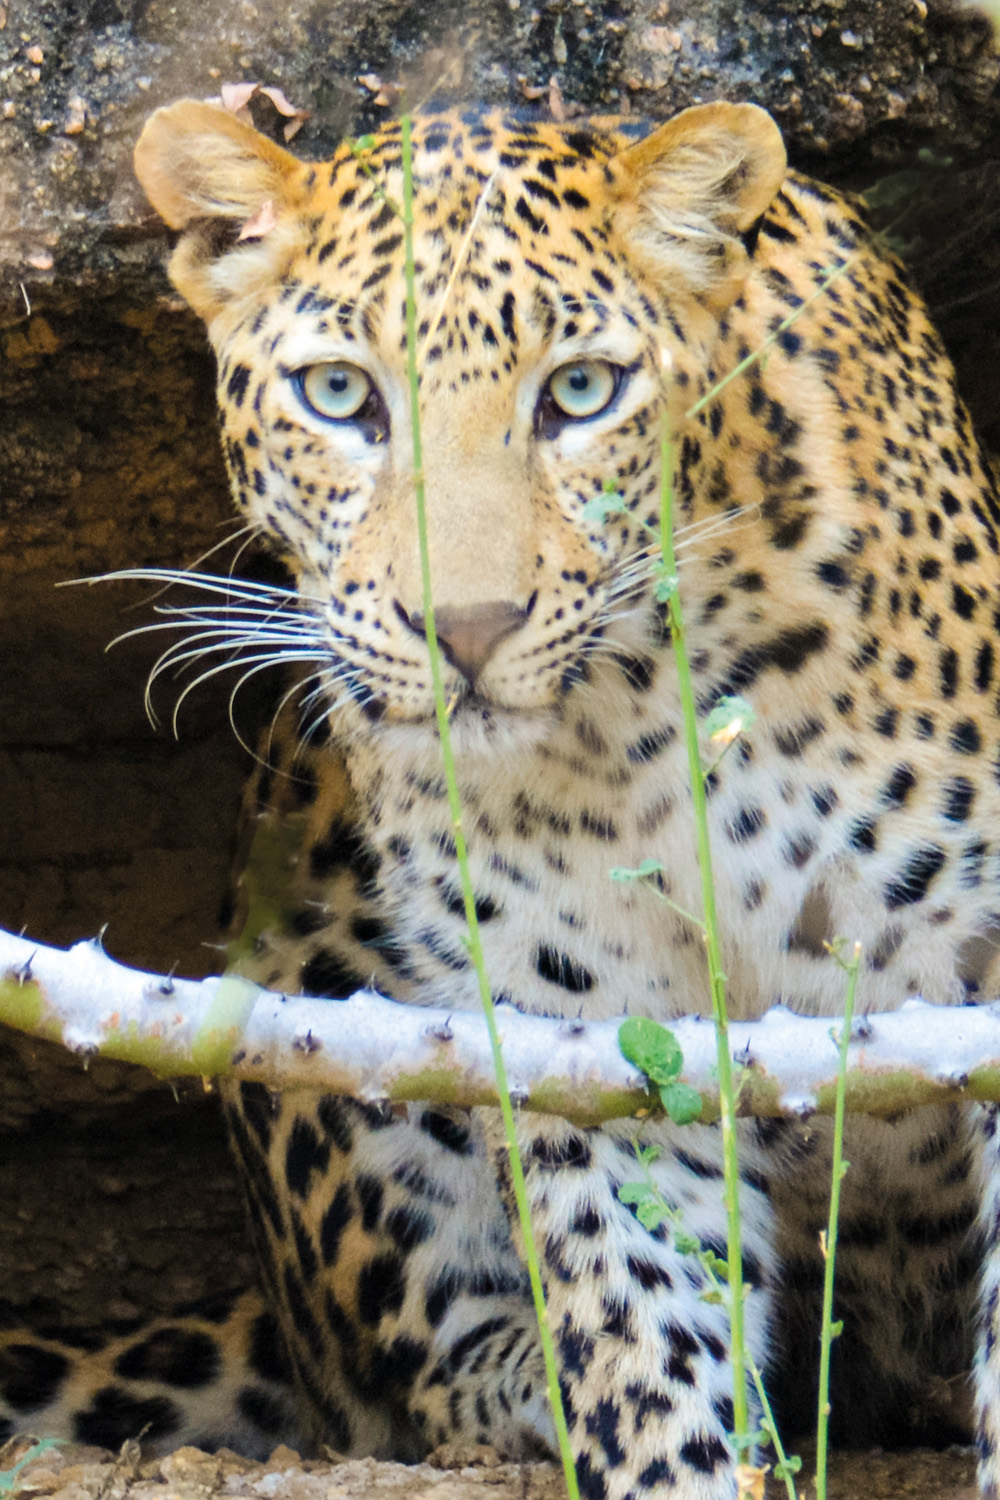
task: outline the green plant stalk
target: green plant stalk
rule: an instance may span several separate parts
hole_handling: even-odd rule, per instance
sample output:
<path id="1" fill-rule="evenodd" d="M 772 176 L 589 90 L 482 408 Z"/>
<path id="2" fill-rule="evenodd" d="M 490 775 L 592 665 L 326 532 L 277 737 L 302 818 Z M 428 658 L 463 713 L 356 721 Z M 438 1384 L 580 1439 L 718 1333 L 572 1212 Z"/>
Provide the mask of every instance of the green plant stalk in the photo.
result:
<path id="1" fill-rule="evenodd" d="M 789 1460 L 783 1447 L 760 1371 L 752 1358 L 749 1362 L 750 1375 L 753 1380 L 764 1415 L 763 1424 L 766 1428 L 778 1460 L 777 1468 L 781 1469 L 781 1476 L 785 1485 L 788 1500 L 798 1500 L 796 1487 L 793 1473 L 789 1466 Z"/>
<path id="2" fill-rule="evenodd" d="M 699 750 L 697 712 L 685 640 L 683 614 L 679 592 L 676 586 L 669 600 L 671 635 L 677 670 L 693 808 L 704 917 L 704 928 L 713 1016 L 715 1024 L 720 1097 L 720 1121 L 723 1145 L 724 1191 L 727 1220 L 727 1251 L 733 1383 L 734 1441 L 738 1459 L 749 1450 L 748 1416 L 738 1159 L 735 1123 L 735 1099 L 728 1032 L 724 977 L 721 962 L 704 777 Z M 661 427 L 661 486 L 660 509 L 661 551 L 665 575 L 676 580 L 677 570 L 673 536 L 672 450 L 665 411 Z"/>
<path id="3" fill-rule="evenodd" d="M 482 946 L 462 821 L 460 798 L 450 735 L 433 608 L 426 512 L 417 361 L 417 332 L 413 221 L 412 145 L 410 116 L 404 114 L 401 121 L 406 307 L 407 371 L 409 385 L 415 492 L 422 581 L 423 626 L 428 646 L 437 723 L 468 933 L 468 951 L 475 971 L 489 1036 L 511 1169 L 511 1175 L 546 1371 L 551 1408 L 569 1500 L 580 1500 L 576 1472 L 559 1382 L 559 1372 L 547 1312 L 513 1110 Z"/>
<path id="4" fill-rule="evenodd" d="M 835 1334 L 832 1316 L 836 1249 L 841 1181 L 846 1168 L 842 1158 L 846 1087 L 847 1062 L 859 969 L 859 946 L 855 945 L 854 958 L 845 966 L 847 979 L 841 1036 L 835 1107 L 830 1202 L 825 1254 L 817 1423 L 816 1473 L 815 1479 L 817 1500 L 826 1500 L 826 1479 L 828 1443 L 830 1362 L 832 1341 Z"/>

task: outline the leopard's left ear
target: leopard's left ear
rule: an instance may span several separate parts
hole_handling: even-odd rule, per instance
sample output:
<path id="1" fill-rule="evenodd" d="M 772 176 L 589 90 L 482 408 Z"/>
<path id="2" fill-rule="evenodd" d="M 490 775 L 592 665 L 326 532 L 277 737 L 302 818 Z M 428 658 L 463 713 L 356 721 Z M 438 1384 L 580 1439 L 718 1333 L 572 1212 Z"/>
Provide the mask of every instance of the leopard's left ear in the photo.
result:
<path id="1" fill-rule="evenodd" d="M 621 173 L 622 207 L 635 213 L 627 232 L 634 245 L 653 259 L 668 283 L 676 281 L 713 299 L 733 294 L 732 285 L 747 257 L 739 237 L 765 212 L 778 191 L 786 173 L 787 161 L 780 130 L 765 110 L 750 104 L 715 103 L 686 109 L 640 142 L 623 150 L 614 160 Z"/>

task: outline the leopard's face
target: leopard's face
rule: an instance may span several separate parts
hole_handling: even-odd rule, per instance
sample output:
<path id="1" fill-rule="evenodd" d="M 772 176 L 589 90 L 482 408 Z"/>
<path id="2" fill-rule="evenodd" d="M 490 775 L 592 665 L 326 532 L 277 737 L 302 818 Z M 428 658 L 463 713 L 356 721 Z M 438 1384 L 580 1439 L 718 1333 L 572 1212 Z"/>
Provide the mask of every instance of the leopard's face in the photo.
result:
<path id="1" fill-rule="evenodd" d="M 454 726 L 470 747 L 499 728 L 530 737 L 544 728 L 600 651 L 640 643 L 650 626 L 641 602 L 656 564 L 663 414 L 675 421 L 703 375 L 719 304 L 735 295 L 746 256 L 737 232 L 774 191 L 785 163 L 778 133 L 760 110 L 720 106 L 701 111 L 658 152 L 597 131 L 440 114 L 418 123 L 413 139 L 413 234 L 423 475 L 435 619 Z M 275 148 L 207 106 L 181 105 L 155 118 L 195 111 L 186 128 L 235 130 L 244 152 L 261 152 L 273 180 L 238 201 L 245 237 L 219 259 L 216 241 L 193 234 L 174 265 L 176 283 L 206 316 L 217 352 L 226 449 L 238 504 L 291 561 L 304 603 L 327 653 L 321 680 L 342 734 L 431 724 L 434 700 L 425 628 L 408 364 L 399 126 L 388 127 L 362 152 L 343 147 L 329 165 L 314 169 L 285 158 L 273 169 Z M 663 149 L 681 171 L 715 174 L 671 209 L 682 225 L 655 222 Z M 693 248 L 682 240 L 684 213 L 695 223 Z"/>

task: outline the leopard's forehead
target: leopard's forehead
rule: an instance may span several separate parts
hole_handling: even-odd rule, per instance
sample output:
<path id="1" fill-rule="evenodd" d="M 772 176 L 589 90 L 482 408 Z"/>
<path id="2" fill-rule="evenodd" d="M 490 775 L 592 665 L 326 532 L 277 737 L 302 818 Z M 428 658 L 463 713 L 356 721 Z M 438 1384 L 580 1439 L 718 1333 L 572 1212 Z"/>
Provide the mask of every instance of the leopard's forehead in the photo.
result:
<path id="1" fill-rule="evenodd" d="M 412 217 L 417 296 L 424 385 L 434 386 L 457 354 L 469 379 L 500 378 L 555 340 L 606 337 L 612 324 L 625 332 L 622 362 L 635 358 L 639 314 L 656 317 L 650 301 L 638 291 L 614 226 L 624 175 L 613 159 L 637 130 L 609 120 L 585 125 L 525 122 L 501 113 L 447 111 L 413 120 L 411 142 Z M 284 269 L 281 301 L 267 310 L 266 325 L 250 320 L 270 351 L 287 359 L 290 336 L 298 363 L 328 353 L 323 342 L 331 336 L 349 348 L 379 351 L 386 364 L 396 366 L 405 347 L 404 186 L 402 129 L 398 121 L 359 141 L 343 143 L 329 162 L 303 165 L 297 214 L 307 233 Z"/>

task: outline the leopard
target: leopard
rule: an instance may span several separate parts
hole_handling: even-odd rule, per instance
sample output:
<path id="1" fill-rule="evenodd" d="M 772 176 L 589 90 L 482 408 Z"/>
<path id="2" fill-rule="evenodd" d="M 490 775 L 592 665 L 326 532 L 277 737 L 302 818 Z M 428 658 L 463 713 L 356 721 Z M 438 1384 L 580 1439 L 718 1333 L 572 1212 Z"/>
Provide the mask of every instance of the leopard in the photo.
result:
<path id="1" fill-rule="evenodd" d="M 731 1016 L 758 1020 L 776 1003 L 807 1016 L 840 1016 L 845 977 L 828 950 L 840 937 L 860 945 L 858 1011 L 895 1010 L 910 994 L 949 1008 L 996 994 L 1000 881 L 998 499 L 938 335 L 892 248 L 868 227 L 859 202 L 789 168 L 779 126 L 752 102 L 698 103 L 659 125 L 612 117 L 544 121 L 513 110 L 429 105 L 318 162 L 304 161 L 216 103 L 184 100 L 153 113 L 135 151 L 139 182 L 176 239 L 169 275 L 215 349 L 224 453 L 239 515 L 290 569 L 289 586 L 195 575 L 219 600 L 218 645 L 298 671 L 249 794 L 248 816 L 300 827 L 286 913 L 256 939 L 252 972 L 270 988 L 340 1001 L 368 984 L 403 1003 L 468 1011 L 480 1007 L 436 715 L 432 642 L 437 642 L 476 920 L 495 1004 L 577 1025 L 624 1014 L 661 1020 L 710 1013 L 697 850 L 670 589 L 678 590 L 699 724 L 724 700 L 744 699 L 756 716 L 721 756 L 701 737 L 721 950 Z M 261 1288 L 75 1349 L 59 1337 L 3 1336 L 0 1389 L 8 1422 L 57 1435 L 260 1447 L 289 1434 L 314 1451 L 417 1460 L 442 1443 L 489 1443 L 512 1460 L 554 1453 L 556 1442 L 503 1129 L 496 1109 L 349 1100 L 317 1087 L 277 1094 L 246 1080 L 220 1085 L 261 1269 Z M 516 1129 L 578 1483 L 585 1500 L 734 1500 L 738 1484 L 729 1311 L 708 1266 L 727 1251 L 720 1127 L 654 1117 L 589 1126 L 521 1109 Z M 963 1427 L 940 1394 L 954 1387 L 975 1409 L 982 1495 L 1000 1496 L 1000 1140 L 995 1109 L 958 1102 L 847 1122 L 839 1236 L 832 1420 L 836 1440 L 857 1445 L 950 1442 Z M 814 1396 L 831 1146 L 829 1120 L 802 1116 L 737 1121 L 749 1412 L 760 1418 L 756 1369 L 793 1428 Z M 636 1174 L 637 1140 L 669 1215 L 649 1228 L 620 1191 Z M 662 588 L 661 496 L 668 483 L 676 512 L 677 578 Z M 425 495 L 427 596 L 414 495 Z M 407 327 L 407 253 L 417 316 Z"/>

